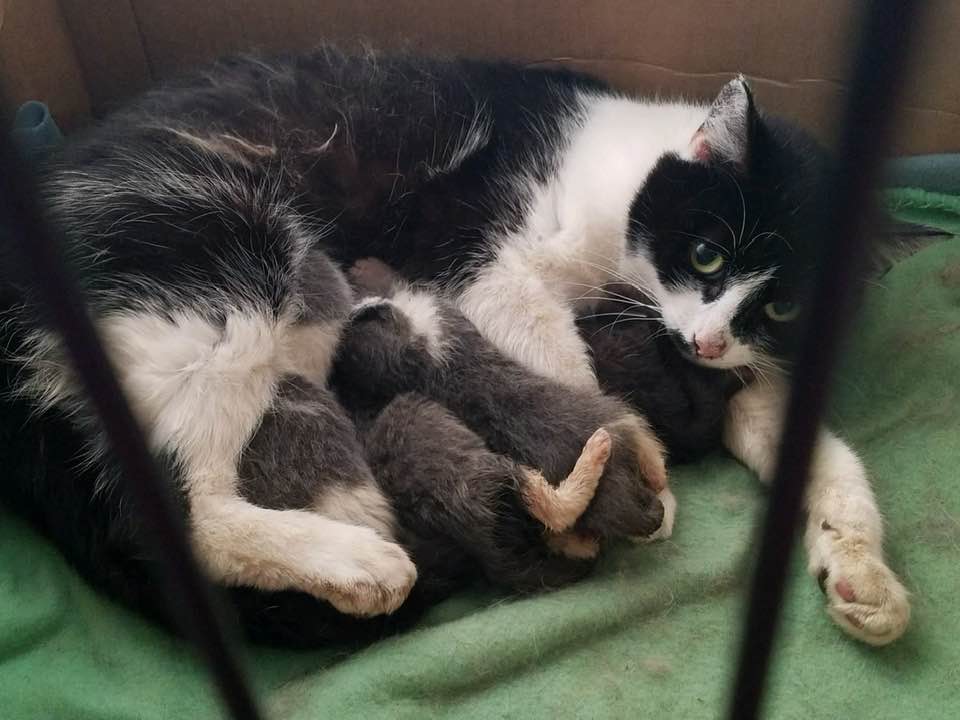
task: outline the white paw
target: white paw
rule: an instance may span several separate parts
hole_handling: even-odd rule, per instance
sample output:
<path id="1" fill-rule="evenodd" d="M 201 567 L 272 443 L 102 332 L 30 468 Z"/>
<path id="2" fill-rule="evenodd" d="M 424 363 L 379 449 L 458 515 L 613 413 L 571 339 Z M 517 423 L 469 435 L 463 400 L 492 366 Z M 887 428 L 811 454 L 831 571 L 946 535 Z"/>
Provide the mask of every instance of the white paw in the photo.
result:
<path id="1" fill-rule="evenodd" d="M 811 572 L 817 577 L 828 600 L 828 613 L 845 632 L 871 645 L 885 645 L 897 639 L 904 633 L 910 618 L 909 594 L 898 579 L 862 536 L 852 535 L 844 537 L 836 530 L 824 528 L 811 557 Z"/>
<path id="2" fill-rule="evenodd" d="M 652 534 L 646 537 L 636 538 L 642 542 L 650 542 L 669 539 L 672 535 L 676 514 L 677 502 L 672 492 L 668 488 L 664 488 L 657 496 L 660 500 L 664 509 L 663 519 L 660 527 Z"/>
<path id="3" fill-rule="evenodd" d="M 373 530 L 360 541 L 355 543 L 349 548 L 347 556 L 341 558 L 333 572 L 322 579 L 316 594 L 325 599 L 343 613 L 358 616 L 372 616 L 392 613 L 403 603 L 417 579 L 417 570 L 405 551 L 398 544 L 381 539 Z"/>

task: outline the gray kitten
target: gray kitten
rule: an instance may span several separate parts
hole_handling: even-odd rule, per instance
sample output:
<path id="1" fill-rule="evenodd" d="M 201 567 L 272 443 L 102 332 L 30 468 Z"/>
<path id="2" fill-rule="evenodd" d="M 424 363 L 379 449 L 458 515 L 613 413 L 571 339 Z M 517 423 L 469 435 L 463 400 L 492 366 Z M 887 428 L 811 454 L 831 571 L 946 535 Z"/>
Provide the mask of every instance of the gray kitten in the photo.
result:
<path id="1" fill-rule="evenodd" d="M 454 306 L 437 293 L 400 282 L 384 264 L 370 260 L 358 262 L 350 272 L 352 280 L 366 298 L 358 304 L 347 323 L 334 364 L 332 382 L 340 400 L 361 427 L 367 427 L 399 394 L 416 393 L 443 407 L 479 437 L 491 451 L 541 472 L 547 485 L 556 487 L 571 473 L 587 441 L 602 427 L 611 437 L 610 455 L 594 499 L 573 528 L 580 537 L 599 540 L 650 535 L 660 527 L 664 510 L 655 493 L 665 487 L 666 477 L 662 447 L 643 419 L 623 403 L 594 390 L 571 388 L 536 374 L 509 359 L 488 342 Z"/>

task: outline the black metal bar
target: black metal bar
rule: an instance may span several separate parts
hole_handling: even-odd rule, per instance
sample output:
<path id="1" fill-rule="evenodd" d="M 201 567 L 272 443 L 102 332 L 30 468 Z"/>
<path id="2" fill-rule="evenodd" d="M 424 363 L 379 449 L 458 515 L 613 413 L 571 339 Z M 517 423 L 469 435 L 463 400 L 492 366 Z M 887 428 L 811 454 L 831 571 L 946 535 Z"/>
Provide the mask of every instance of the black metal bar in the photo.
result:
<path id="1" fill-rule="evenodd" d="M 871 0 L 864 8 L 847 103 L 840 130 L 835 172 L 823 194 L 822 226 L 818 228 L 823 244 L 821 263 L 795 371 L 784 426 L 776 473 L 762 530 L 761 548 L 754 573 L 729 717 L 746 720 L 758 717 L 791 556 L 816 438 L 828 395 L 832 371 L 842 337 L 852 311 L 855 273 L 864 247 L 873 205 L 874 182 L 879 176 L 883 150 L 889 146 L 896 92 L 902 80 L 911 37 L 924 3 L 895 0 Z"/>
<path id="2" fill-rule="evenodd" d="M 239 664 L 230 647 L 224 621 L 216 611 L 211 590 L 194 561 L 183 522 L 149 452 L 141 430 L 132 413 L 93 326 L 82 297 L 64 261 L 61 243 L 44 219 L 35 181 L 5 133 L 0 132 L 0 227 L 13 239 L 24 261 L 24 270 L 32 275 L 56 329 L 60 332 L 70 360 L 102 422 L 150 540 L 164 562 L 160 563 L 161 585 L 173 614 L 206 663 L 227 709 L 236 720 L 258 720 L 260 716 Z"/>

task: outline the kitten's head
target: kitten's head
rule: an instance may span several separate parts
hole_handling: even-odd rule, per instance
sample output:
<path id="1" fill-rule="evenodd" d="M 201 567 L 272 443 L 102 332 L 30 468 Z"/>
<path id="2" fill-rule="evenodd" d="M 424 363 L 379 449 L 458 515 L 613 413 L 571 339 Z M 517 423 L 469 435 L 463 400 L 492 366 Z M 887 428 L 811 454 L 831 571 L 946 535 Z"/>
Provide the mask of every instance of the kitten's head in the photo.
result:
<path id="1" fill-rule="evenodd" d="M 791 355 L 817 248 L 809 229 L 814 228 L 817 192 L 826 171 L 825 154 L 813 139 L 785 123 L 758 113 L 746 82 L 741 78 L 725 85 L 682 155 L 665 154 L 654 167 L 631 207 L 629 263 L 641 259 L 640 266 L 656 268 L 656 276 L 645 275 L 643 289 L 657 300 L 665 325 L 686 354 L 701 365 L 722 368 L 756 365 Z"/>
<path id="2" fill-rule="evenodd" d="M 756 110 L 749 87 L 742 77 L 725 84 L 683 153 L 662 156 L 638 193 L 630 210 L 630 239 L 623 273 L 635 278 L 643 293 L 653 297 L 667 329 L 686 355 L 699 364 L 716 368 L 733 368 L 751 365 L 760 370 L 792 356 L 798 340 L 798 319 L 803 315 L 820 251 L 819 212 L 830 163 L 824 149 L 800 128 Z M 887 220 L 875 232 L 863 264 L 864 273 L 883 273 L 892 263 L 950 234 L 931 228 Z"/>

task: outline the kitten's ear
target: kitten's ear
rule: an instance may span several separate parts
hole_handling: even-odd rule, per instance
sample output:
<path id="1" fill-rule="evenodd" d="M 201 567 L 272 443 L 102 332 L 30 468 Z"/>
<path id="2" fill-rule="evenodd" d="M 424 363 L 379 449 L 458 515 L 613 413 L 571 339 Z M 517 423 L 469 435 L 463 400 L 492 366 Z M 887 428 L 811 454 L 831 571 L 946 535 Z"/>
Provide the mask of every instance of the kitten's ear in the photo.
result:
<path id="1" fill-rule="evenodd" d="M 866 270 L 869 276 L 880 277 L 884 275 L 898 262 L 904 260 L 929 246 L 954 237 L 951 233 L 930 226 L 900 221 L 886 215 L 881 221 L 869 256 Z"/>
<path id="2" fill-rule="evenodd" d="M 706 119 L 694 135 L 689 146 L 689 155 L 692 160 L 703 163 L 716 162 L 727 162 L 742 167 L 746 166 L 749 154 L 751 130 L 755 117 L 755 110 L 751 91 L 744 77 L 741 75 L 724 85 L 709 109 Z"/>

